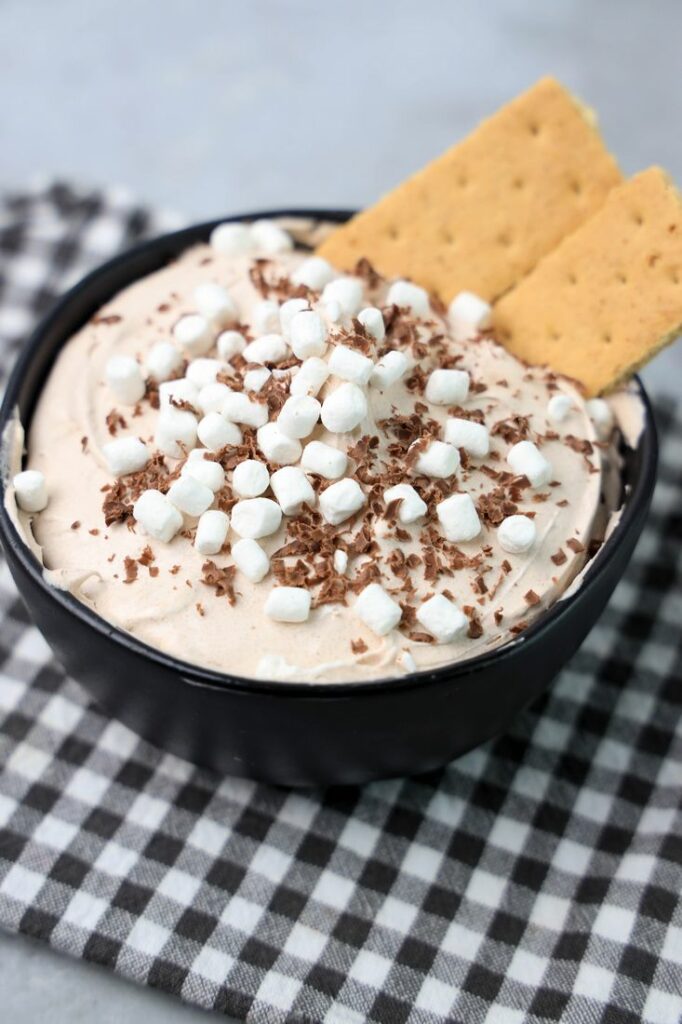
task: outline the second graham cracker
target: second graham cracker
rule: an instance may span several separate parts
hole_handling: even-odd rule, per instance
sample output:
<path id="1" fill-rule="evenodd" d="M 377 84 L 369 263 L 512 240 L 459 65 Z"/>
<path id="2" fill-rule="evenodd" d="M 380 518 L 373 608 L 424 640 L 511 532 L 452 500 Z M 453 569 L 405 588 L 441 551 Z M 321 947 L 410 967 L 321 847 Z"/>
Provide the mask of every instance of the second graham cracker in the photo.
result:
<path id="1" fill-rule="evenodd" d="M 448 301 L 461 290 L 470 290 L 492 302 L 520 279 L 569 232 L 586 220 L 603 202 L 609 190 L 622 179 L 616 164 L 604 145 L 589 114 L 555 79 L 546 77 L 481 124 L 472 134 L 336 231 L 316 250 L 339 269 L 352 270 L 360 257 L 367 257 L 382 275 L 408 277 Z"/>
<path id="2" fill-rule="evenodd" d="M 678 191 L 663 170 L 653 166 L 613 190 L 600 210 L 539 263 L 536 269 L 494 307 L 494 326 L 502 344 L 517 357 L 531 364 L 544 364 L 581 382 L 590 396 L 610 390 L 629 377 L 682 330 L 682 202 Z"/>

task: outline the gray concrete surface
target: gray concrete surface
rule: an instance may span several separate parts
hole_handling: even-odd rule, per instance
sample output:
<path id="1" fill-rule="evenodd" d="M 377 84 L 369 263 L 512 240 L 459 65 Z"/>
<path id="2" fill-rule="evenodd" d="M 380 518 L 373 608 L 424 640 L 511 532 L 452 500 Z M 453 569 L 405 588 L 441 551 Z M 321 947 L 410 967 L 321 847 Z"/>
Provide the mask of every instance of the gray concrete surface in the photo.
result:
<path id="1" fill-rule="evenodd" d="M 61 175 L 84 183 L 123 183 L 143 199 L 201 217 L 280 205 L 352 205 L 366 203 L 431 158 L 497 106 L 547 72 L 554 72 L 599 111 L 604 135 L 627 173 L 659 161 L 682 183 L 682 148 L 679 55 L 682 50 L 682 6 L 678 0 L 555 0 L 419 0 L 268 0 L 187 2 L 183 0 L 0 0 L 0 189 L 40 175 Z M 0 1020 L 31 1024 L 49 1014 L 52 1024 L 201 1021 L 207 1017 L 157 993 L 141 991 L 96 968 L 71 962 L 27 940 L 0 936 Z M 653 392 L 681 386 L 682 345 L 658 358 L 645 375 Z"/>

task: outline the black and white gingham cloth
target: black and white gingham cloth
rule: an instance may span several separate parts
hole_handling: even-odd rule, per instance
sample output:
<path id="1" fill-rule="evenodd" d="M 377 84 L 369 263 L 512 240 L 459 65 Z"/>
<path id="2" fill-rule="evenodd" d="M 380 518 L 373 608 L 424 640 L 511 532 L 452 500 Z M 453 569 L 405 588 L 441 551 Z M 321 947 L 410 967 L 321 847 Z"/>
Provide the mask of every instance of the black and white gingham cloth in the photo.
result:
<path id="1" fill-rule="evenodd" d="M 587 1024 L 678 1024 L 682 1018 L 682 637 L 682 423 L 669 406 L 662 408 L 663 459 L 653 513 L 632 564 L 604 616 L 543 703 L 520 715 L 506 735 L 430 776 L 316 793 L 292 792 L 212 775 L 155 749 L 101 713 L 61 670 L 28 618 L 4 565 L 0 574 L 0 924 L 195 1003 L 258 1024 L 478 1024 L 565 1021 Z M 0 212 L 0 327 L 5 365 L 32 323 L 66 284 L 115 249 L 166 225 L 119 192 L 89 193 L 58 185 L 9 198 Z"/>

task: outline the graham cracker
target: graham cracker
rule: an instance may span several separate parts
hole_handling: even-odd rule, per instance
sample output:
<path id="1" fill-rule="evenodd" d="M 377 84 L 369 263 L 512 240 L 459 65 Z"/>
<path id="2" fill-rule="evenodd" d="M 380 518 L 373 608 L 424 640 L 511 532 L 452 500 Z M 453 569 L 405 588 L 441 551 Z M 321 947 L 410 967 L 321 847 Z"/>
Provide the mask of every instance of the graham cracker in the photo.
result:
<path id="1" fill-rule="evenodd" d="M 482 123 L 473 133 L 332 234 L 318 247 L 318 253 L 340 269 L 352 270 L 360 257 L 366 257 L 384 276 L 406 276 L 448 301 L 461 290 L 469 290 L 491 301 L 509 289 L 567 234 L 589 218 L 603 202 L 609 190 L 621 181 L 621 174 L 595 128 L 594 117 L 553 78 L 545 78 Z"/>
<path id="2" fill-rule="evenodd" d="M 581 382 L 590 396 L 614 389 L 680 333 L 682 326 L 682 199 L 663 169 L 653 166 L 614 189 L 598 212 L 541 261 L 533 272 L 494 306 L 493 319 L 500 342 L 516 356 L 531 364 L 544 364 Z"/>

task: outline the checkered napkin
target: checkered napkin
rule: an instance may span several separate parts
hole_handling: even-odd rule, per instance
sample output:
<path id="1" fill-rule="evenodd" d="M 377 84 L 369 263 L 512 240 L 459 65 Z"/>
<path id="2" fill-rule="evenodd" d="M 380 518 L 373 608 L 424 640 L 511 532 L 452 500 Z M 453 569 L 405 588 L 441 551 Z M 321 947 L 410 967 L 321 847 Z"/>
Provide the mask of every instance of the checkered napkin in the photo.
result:
<path id="1" fill-rule="evenodd" d="M 322 792 L 292 792 L 212 775 L 148 745 L 123 726 L 108 719 L 60 669 L 26 614 L 5 567 L 0 576 L 0 924 L 190 1001 L 257 1024 L 423 1024 L 538 1021 L 677 1024 L 682 1016 L 682 679 L 680 674 L 682 425 L 669 406 L 662 408 L 663 456 L 654 512 L 628 572 L 598 625 L 544 701 L 517 717 L 506 736 L 427 776 Z M 5 363 L 28 328 L 67 282 L 113 250 L 164 224 L 120 193 L 85 193 L 60 185 L 9 198 L 0 214 L 0 318 Z"/>

